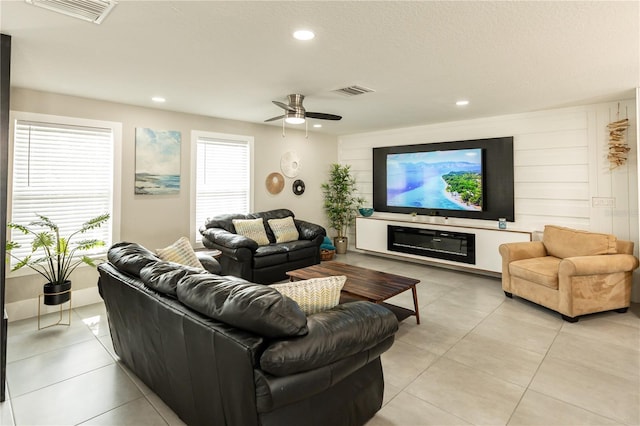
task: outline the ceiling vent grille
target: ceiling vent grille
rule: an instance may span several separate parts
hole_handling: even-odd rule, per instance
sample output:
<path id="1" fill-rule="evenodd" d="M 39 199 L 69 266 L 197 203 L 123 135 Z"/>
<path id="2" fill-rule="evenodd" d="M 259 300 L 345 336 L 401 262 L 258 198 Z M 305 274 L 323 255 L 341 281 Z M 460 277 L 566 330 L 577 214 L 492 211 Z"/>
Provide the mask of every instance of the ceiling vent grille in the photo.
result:
<path id="1" fill-rule="evenodd" d="M 375 90 L 361 86 L 356 85 L 352 85 L 344 88 L 334 90 L 334 92 L 342 94 L 348 96 L 352 96 L 361 95 L 366 93 L 375 92 Z"/>
<path id="2" fill-rule="evenodd" d="M 26 0 L 27 3 L 66 15 L 77 18 L 97 24 L 100 24 L 117 4 L 116 0 Z"/>

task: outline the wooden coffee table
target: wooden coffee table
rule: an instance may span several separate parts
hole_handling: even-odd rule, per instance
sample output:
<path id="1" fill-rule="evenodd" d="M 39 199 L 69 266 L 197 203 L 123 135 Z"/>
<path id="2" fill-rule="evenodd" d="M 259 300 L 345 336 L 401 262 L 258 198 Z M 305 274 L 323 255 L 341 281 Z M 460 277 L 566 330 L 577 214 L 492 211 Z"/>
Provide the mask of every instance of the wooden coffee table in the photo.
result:
<path id="1" fill-rule="evenodd" d="M 420 282 L 419 280 L 398 275 L 377 271 L 336 261 L 328 261 L 308 267 L 287 272 L 291 281 L 303 280 L 330 276 L 343 275 L 347 277 L 341 296 L 341 303 L 356 300 L 365 300 L 384 305 L 394 312 L 400 321 L 411 315 L 415 315 L 417 324 L 420 324 L 417 294 L 415 286 Z M 414 310 L 404 308 L 386 303 L 383 301 L 410 289 L 413 296 Z"/>

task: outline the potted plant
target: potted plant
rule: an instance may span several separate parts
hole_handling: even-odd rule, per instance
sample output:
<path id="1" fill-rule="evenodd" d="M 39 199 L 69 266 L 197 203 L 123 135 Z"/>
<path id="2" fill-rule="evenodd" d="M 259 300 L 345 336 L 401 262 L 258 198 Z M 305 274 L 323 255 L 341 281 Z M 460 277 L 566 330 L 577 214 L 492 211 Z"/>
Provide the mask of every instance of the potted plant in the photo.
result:
<path id="1" fill-rule="evenodd" d="M 104 246 L 106 242 L 96 239 L 88 239 L 72 242 L 73 238 L 90 230 L 101 226 L 110 218 L 109 214 L 102 214 L 85 222 L 78 230 L 65 237 L 60 236 L 59 227 L 46 216 L 35 214 L 40 219 L 30 223 L 26 226 L 10 222 L 7 227 L 34 236 L 31 245 L 31 253 L 21 259 L 10 252 L 21 245 L 13 241 L 7 242 L 6 252 L 19 262 L 11 269 L 15 271 L 27 266 L 48 280 L 43 289 L 45 305 L 58 305 L 69 300 L 71 284 L 69 277 L 74 270 L 82 264 L 96 266 L 93 259 L 77 252 L 89 250 L 96 247 Z"/>
<path id="2" fill-rule="evenodd" d="M 334 242 L 337 254 L 342 254 L 346 253 L 348 244 L 347 229 L 354 221 L 358 207 L 366 201 L 362 198 L 356 196 L 356 181 L 351 175 L 350 165 L 331 164 L 330 168 L 329 179 L 326 183 L 322 184 L 322 188 L 324 197 L 324 209 L 327 214 L 329 222 L 329 226 L 337 232 Z"/>

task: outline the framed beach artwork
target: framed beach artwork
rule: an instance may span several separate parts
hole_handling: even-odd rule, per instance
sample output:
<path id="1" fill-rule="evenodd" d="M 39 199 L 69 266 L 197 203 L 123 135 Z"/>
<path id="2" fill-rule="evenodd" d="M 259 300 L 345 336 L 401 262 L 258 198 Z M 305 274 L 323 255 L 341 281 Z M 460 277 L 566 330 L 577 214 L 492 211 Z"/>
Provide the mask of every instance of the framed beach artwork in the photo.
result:
<path id="1" fill-rule="evenodd" d="M 181 133 L 177 131 L 157 130 L 146 128 L 136 128 L 135 139 L 135 194 L 156 195 L 177 194 L 180 190 L 180 163 Z"/>

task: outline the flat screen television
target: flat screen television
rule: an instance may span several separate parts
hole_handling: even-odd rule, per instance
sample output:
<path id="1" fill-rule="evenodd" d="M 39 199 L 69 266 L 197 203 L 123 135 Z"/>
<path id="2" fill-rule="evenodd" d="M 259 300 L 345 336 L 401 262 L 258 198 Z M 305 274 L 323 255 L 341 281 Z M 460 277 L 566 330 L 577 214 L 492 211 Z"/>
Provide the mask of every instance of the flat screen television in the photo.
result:
<path id="1" fill-rule="evenodd" d="M 482 211 L 482 187 L 483 183 L 482 148 L 470 148 L 388 154 L 386 160 L 387 206 L 429 209 Z"/>
<path id="2" fill-rule="evenodd" d="M 502 217 L 509 221 L 514 220 L 513 137 L 495 138 L 373 148 L 373 206 L 376 211 L 400 213 L 415 213 L 425 215 L 496 220 Z"/>

